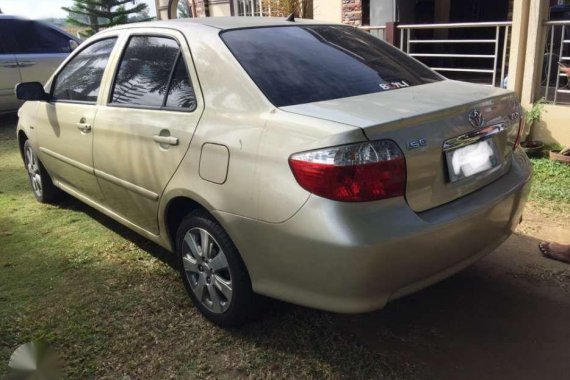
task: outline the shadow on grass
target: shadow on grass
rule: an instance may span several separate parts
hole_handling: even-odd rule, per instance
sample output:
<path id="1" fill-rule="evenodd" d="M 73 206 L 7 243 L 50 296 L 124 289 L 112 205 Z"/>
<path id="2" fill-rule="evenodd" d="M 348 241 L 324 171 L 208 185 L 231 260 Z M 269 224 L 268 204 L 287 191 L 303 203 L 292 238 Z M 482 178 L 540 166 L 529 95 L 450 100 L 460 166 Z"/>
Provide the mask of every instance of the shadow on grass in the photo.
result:
<path id="1" fill-rule="evenodd" d="M 58 207 L 86 214 L 91 218 L 115 233 L 134 244 L 141 249 L 170 266 L 172 269 L 177 270 L 177 266 L 174 254 L 168 251 L 157 244 L 149 240 L 126 227 L 95 209 L 68 194 L 62 201 L 57 204 Z"/>
<path id="2" fill-rule="evenodd" d="M 15 140 L 15 135 L 18 118 L 16 113 L 0 115 L 0 139 L 5 139 L 10 138 Z"/>

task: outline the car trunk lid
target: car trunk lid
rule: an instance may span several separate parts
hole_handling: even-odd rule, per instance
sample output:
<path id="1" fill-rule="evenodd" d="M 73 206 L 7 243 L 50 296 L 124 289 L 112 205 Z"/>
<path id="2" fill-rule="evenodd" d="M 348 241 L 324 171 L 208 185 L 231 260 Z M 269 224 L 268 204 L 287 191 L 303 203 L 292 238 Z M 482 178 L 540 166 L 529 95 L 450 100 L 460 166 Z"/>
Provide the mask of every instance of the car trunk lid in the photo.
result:
<path id="1" fill-rule="evenodd" d="M 396 142 L 405 154 L 407 169 L 406 200 L 414 211 L 421 212 L 457 199 L 494 181 L 509 170 L 512 148 L 517 134 L 520 110 L 516 98 L 512 92 L 488 86 L 447 80 L 440 82 L 353 97 L 292 106 L 281 107 L 286 111 L 329 120 L 362 128 L 369 140 L 390 139 Z M 474 144 L 485 140 L 495 153 L 493 168 L 459 179 L 453 178 L 450 155 L 446 151 L 452 152 L 464 146 Z"/>

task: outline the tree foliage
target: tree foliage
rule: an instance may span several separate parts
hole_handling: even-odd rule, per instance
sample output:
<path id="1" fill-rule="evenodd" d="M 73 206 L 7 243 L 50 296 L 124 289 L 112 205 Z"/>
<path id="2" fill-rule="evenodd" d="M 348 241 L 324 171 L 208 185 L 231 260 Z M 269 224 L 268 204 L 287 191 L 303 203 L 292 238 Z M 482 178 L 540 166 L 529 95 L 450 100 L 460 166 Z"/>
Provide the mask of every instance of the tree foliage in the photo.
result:
<path id="1" fill-rule="evenodd" d="M 137 4 L 137 0 L 74 0 L 72 7 L 62 7 L 62 9 L 68 12 L 67 23 L 86 29 L 81 35 L 85 37 L 91 36 L 103 29 L 118 25 L 132 22 L 147 21 L 153 19 L 148 16 L 148 6 L 143 3 Z M 132 7 L 127 6 L 132 5 Z"/>

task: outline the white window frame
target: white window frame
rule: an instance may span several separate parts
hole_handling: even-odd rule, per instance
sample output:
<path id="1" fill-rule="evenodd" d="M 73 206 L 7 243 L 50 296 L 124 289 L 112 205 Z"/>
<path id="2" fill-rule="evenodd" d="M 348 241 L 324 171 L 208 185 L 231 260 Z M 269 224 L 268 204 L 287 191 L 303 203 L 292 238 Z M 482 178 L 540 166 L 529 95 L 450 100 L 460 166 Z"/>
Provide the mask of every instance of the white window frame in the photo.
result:
<path id="1" fill-rule="evenodd" d="M 235 16 L 268 16 L 268 14 L 265 14 L 263 10 L 263 0 L 233 0 L 234 4 Z M 268 13 L 271 14 L 271 10 L 270 8 Z M 258 11 L 256 13 L 256 6 Z"/>

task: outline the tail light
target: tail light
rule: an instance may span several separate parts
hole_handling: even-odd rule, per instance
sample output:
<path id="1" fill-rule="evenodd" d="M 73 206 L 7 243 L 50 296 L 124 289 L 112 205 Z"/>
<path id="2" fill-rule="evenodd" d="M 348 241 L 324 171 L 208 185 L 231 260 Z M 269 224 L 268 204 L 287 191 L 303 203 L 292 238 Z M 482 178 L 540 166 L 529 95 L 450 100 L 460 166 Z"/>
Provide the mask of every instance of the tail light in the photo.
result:
<path id="1" fill-rule="evenodd" d="M 391 140 L 379 140 L 377 141 L 360 143 L 327 148 L 295 154 L 290 157 L 289 162 L 292 171 L 297 181 L 303 188 L 312 193 L 333 200 L 349 202 L 360 202 L 377 200 L 404 195 L 405 190 L 406 176 L 406 167 L 404 155 L 397 145 Z"/>

